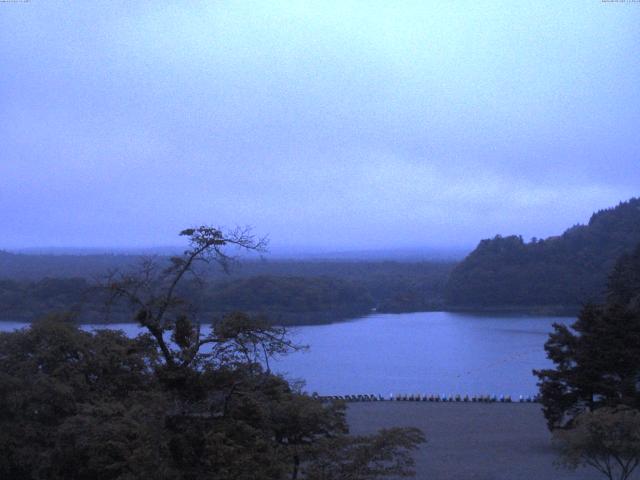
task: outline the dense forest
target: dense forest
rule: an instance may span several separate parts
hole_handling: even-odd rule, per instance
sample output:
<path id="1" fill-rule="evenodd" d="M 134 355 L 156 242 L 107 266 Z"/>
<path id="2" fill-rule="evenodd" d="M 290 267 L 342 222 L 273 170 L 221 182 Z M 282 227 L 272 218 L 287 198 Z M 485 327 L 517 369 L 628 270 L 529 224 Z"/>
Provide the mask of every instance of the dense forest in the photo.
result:
<path id="1" fill-rule="evenodd" d="M 603 301 L 607 278 L 617 259 L 640 243 L 640 199 L 634 198 L 615 207 L 594 213 L 587 225 L 576 225 L 559 236 L 526 242 L 521 236 L 501 236 L 481 241 L 475 250 L 458 264 L 452 261 L 384 261 L 290 260 L 248 259 L 232 265 L 227 273 L 211 265 L 198 272 L 207 282 L 207 289 L 185 282 L 182 293 L 206 319 L 236 311 L 264 314 L 274 322 L 283 325 L 330 322 L 365 315 L 373 311 L 387 313 L 440 310 L 521 310 L 530 312 L 575 314 L 584 303 Z M 0 252 L 0 319 L 29 321 L 49 312 L 72 312 L 80 314 L 85 321 L 98 322 L 128 321 L 126 310 L 115 306 L 106 312 L 104 299 L 94 289 L 108 272 L 123 272 L 136 267 L 149 258 L 138 255 L 29 255 Z M 154 256 L 158 265 L 169 265 L 169 256 Z"/>
<path id="2" fill-rule="evenodd" d="M 452 271 L 445 289 L 445 302 L 449 308 L 481 309 L 510 308 L 536 309 L 540 311 L 574 313 L 585 303 L 591 302 L 602 303 L 606 290 L 607 275 L 619 257 L 633 250 L 640 242 L 640 198 L 634 198 L 615 207 L 599 211 L 593 214 L 587 225 L 576 225 L 559 236 L 525 242 L 521 236 L 498 236 L 489 240 L 482 240 L 475 250 Z"/>
<path id="3" fill-rule="evenodd" d="M 213 267 L 204 269 L 201 273 L 208 281 L 203 293 L 197 285 L 186 282 L 182 293 L 193 304 L 197 305 L 201 315 L 208 318 L 236 311 L 243 311 L 267 315 L 272 321 L 283 324 L 323 323 L 367 314 L 374 310 L 381 312 L 400 312 L 442 309 L 444 284 L 455 263 L 450 262 L 288 261 L 245 261 L 231 267 L 229 275 Z M 108 271 L 126 271 L 142 263 L 143 257 L 118 255 L 59 256 L 51 255 L 16 255 L 2 252 L 0 256 L 4 267 L 0 272 L 0 319 L 29 321 L 49 312 L 71 311 L 80 314 L 85 321 L 98 322 L 114 322 L 130 320 L 125 309 L 116 307 L 105 311 L 105 300 L 96 291 L 95 286 Z M 168 264 L 168 257 L 155 257 L 160 264 Z"/>

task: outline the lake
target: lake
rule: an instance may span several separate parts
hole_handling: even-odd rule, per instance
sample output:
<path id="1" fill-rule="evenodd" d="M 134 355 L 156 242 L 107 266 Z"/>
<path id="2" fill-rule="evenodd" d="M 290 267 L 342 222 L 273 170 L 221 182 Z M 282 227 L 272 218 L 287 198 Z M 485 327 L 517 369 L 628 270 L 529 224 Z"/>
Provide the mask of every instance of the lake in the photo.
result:
<path id="1" fill-rule="evenodd" d="M 310 346 L 308 351 L 296 353 L 279 359 L 272 364 L 272 369 L 284 374 L 288 379 L 305 379 L 308 391 L 324 395 L 365 394 L 405 394 L 476 395 L 480 394 L 524 396 L 537 394 L 536 379 L 530 371 L 552 365 L 545 357 L 543 346 L 554 322 L 568 324 L 574 322 L 574 318 L 562 317 L 468 314 L 444 312 L 421 312 L 404 314 L 377 314 L 340 323 L 292 328 L 292 336 L 297 342 Z M 111 327 L 122 329 L 132 336 L 139 330 L 135 324 L 116 324 Z M 0 322 L 0 330 L 11 330 L 26 325 L 18 322 Z"/>

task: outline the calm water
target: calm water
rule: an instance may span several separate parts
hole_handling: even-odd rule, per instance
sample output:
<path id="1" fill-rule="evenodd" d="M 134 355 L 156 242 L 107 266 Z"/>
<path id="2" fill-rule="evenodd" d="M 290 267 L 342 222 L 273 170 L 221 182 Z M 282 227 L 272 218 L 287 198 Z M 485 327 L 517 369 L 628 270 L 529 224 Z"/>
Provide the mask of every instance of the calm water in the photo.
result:
<path id="1" fill-rule="evenodd" d="M 308 391 L 328 395 L 337 394 L 375 393 L 387 396 L 392 393 L 531 395 L 536 394 L 536 379 L 531 372 L 533 368 L 543 368 L 551 364 L 545 357 L 543 346 L 554 322 L 569 324 L 573 322 L 572 318 L 522 316 L 495 316 L 434 312 L 405 314 L 379 314 L 347 322 L 327 325 L 298 327 L 292 330 L 292 336 L 297 342 L 311 346 L 308 351 L 296 353 L 272 363 L 273 369 L 285 374 L 290 379 L 305 379 Z M 113 327 L 123 329 L 129 334 L 135 334 L 138 330 L 134 324 L 118 324 Z M 9 330 L 26 325 L 13 322 L 0 322 L 0 329 Z"/>

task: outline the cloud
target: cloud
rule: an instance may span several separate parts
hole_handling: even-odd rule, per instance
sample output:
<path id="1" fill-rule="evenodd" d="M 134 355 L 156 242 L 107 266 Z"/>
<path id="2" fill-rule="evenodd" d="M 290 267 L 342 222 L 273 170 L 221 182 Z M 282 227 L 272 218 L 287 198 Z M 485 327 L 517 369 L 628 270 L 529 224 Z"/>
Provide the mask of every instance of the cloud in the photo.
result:
<path id="1" fill-rule="evenodd" d="M 496 233 L 521 233 L 528 237 L 555 234 L 599 209 L 638 194 L 640 147 L 636 129 L 640 121 L 640 47 L 635 41 L 640 11 L 593 5 L 577 9 L 556 2 L 521 6 L 506 1 L 489 5 L 443 2 L 409 2 L 402 4 L 335 2 L 312 3 L 264 2 L 139 3 L 100 1 L 63 8 L 52 3 L 4 11 L 0 21 L 0 60 L 10 74 L 0 79 L 0 135 L 3 139 L 0 164 L 0 246 L 68 244 L 148 244 L 173 242 L 177 230 L 190 223 L 252 224 L 280 243 L 326 245 L 337 248 L 435 244 L 469 244 Z"/>

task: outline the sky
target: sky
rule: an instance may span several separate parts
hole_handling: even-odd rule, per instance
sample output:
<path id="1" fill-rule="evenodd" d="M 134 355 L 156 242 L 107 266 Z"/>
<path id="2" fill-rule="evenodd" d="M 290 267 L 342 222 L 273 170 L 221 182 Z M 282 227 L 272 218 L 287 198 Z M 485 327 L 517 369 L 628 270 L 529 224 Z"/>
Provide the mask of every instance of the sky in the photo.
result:
<path id="1" fill-rule="evenodd" d="M 640 194 L 640 3 L 614 3 L 597 0 L 512 2 L 242 1 L 32 1 L 0 3 L 0 248 L 45 247 L 135 247 L 177 244 L 177 232 L 191 225 L 251 226 L 258 235 L 268 235 L 273 249 L 344 250 L 468 247 L 497 234 L 547 237 L 588 219 L 593 212 Z"/>

